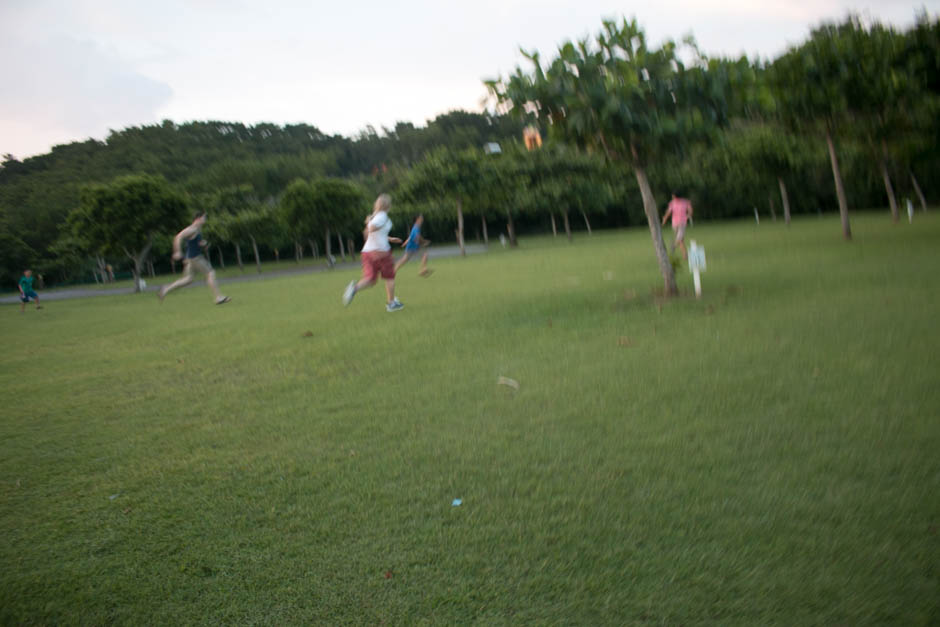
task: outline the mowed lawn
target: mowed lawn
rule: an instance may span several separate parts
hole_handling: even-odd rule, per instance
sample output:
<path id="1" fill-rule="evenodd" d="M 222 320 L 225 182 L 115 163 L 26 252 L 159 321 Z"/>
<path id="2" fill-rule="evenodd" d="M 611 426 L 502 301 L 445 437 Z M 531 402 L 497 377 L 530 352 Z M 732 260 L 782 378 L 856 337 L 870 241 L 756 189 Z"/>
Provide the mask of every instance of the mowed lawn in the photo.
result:
<path id="1" fill-rule="evenodd" d="M 0 622 L 7 624 L 717 624 L 937 624 L 940 620 L 940 214 L 916 215 L 914 224 L 892 225 L 887 211 L 853 216 L 854 242 L 844 243 L 836 218 L 801 218 L 788 229 L 781 223 L 699 225 L 689 231 L 708 251 L 703 299 L 693 298 L 689 272 L 680 273 L 681 297 L 665 301 L 646 229 L 524 240 L 520 249 L 434 261 L 435 274 L 423 280 L 412 263 L 399 274 L 398 293 L 406 309 L 388 315 L 381 287 L 361 293 L 347 310 L 340 303 L 342 288 L 358 274 L 349 270 L 224 285 L 234 302 L 216 308 L 204 286 L 174 292 L 161 306 L 152 294 L 51 302 L 41 311 L 0 306 L 0 387 L 4 399 L 0 433 Z"/>

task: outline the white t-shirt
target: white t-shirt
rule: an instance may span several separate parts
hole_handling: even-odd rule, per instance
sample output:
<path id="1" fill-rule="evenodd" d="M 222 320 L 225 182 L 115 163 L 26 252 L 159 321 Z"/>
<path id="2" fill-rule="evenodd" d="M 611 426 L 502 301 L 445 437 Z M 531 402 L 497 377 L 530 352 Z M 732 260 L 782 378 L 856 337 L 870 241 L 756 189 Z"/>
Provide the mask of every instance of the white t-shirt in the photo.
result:
<path id="1" fill-rule="evenodd" d="M 388 240 L 388 236 L 392 227 L 392 222 L 385 211 L 380 211 L 369 221 L 368 227 L 378 227 L 375 231 L 370 231 L 367 239 L 361 252 L 388 251 L 392 249 Z"/>

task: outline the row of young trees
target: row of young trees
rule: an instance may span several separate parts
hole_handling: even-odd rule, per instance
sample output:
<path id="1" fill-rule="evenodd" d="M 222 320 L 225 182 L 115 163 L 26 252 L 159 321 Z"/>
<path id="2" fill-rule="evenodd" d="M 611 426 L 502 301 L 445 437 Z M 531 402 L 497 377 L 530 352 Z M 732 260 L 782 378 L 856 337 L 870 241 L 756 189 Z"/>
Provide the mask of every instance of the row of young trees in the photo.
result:
<path id="1" fill-rule="evenodd" d="M 787 136 L 825 137 L 845 239 L 851 239 L 848 206 L 835 141 L 837 134 L 853 135 L 873 148 L 895 222 L 899 213 L 887 162 L 898 157 L 908 162 L 917 149 L 911 149 L 926 128 L 934 130 L 938 100 L 937 78 L 940 67 L 940 23 L 922 17 L 908 33 L 899 33 L 880 24 L 865 24 L 855 15 L 840 24 L 826 24 L 814 30 L 806 43 L 793 48 L 770 65 L 705 57 L 689 37 L 680 46 L 670 40 L 653 49 L 635 20 L 605 21 L 601 32 L 593 38 L 563 44 L 546 68 L 537 53 L 526 55 L 532 67 L 487 83 L 499 103 L 524 116 L 530 117 L 567 142 L 604 156 L 612 163 L 623 164 L 636 178 L 667 295 L 678 292 L 660 229 L 658 207 L 648 174 L 650 167 L 721 143 L 721 134 L 732 122 L 760 124 L 769 132 L 753 136 L 757 167 L 775 170 L 785 214 L 789 215 L 789 201 L 784 180 L 791 165 Z"/>
<path id="2" fill-rule="evenodd" d="M 487 83 L 497 107 L 494 116 L 453 112 L 420 129 L 403 123 L 380 134 L 370 129 L 353 140 L 325 136 L 313 127 L 201 123 L 132 129 L 112 135 L 106 146 L 75 144 L 24 162 L 5 160 L 0 176 L 0 271 L 15 273 L 29 257 L 45 257 L 47 271 L 63 276 L 82 259 L 124 259 L 139 277 L 148 253 L 168 258 L 170 231 L 178 230 L 186 206 L 210 209 L 209 233 L 218 256 L 233 249 L 241 266 L 241 247 L 250 245 L 259 264 L 259 248 L 275 253 L 292 244 L 296 258 L 305 247 L 331 258 L 334 239 L 341 254 L 357 242 L 370 197 L 381 191 L 393 192 L 399 212 L 426 212 L 433 239 L 452 236 L 463 246 L 467 220 L 479 220 L 478 232 L 488 240 L 488 224 L 499 223 L 514 243 L 518 224 L 560 222 L 571 237 L 570 212 L 610 224 L 647 223 L 667 294 L 677 289 L 658 221 L 664 193 L 678 188 L 695 201 L 698 216 L 719 218 L 749 213 L 755 205 L 780 206 L 785 221 L 795 212 L 839 206 L 845 238 L 851 237 L 848 207 L 887 203 L 897 221 L 897 192 L 915 194 L 927 206 L 919 183 L 939 175 L 937 110 L 940 91 L 940 22 L 923 17 L 905 33 L 850 17 L 840 24 L 824 24 L 774 62 L 706 58 L 691 38 L 651 47 L 636 20 L 606 21 L 597 36 L 563 44 L 546 64 L 537 53 L 527 54 L 528 66 Z M 536 124 L 549 138 L 542 149 L 530 152 L 522 147 L 521 131 L 524 124 Z M 136 217 L 131 227 L 92 226 L 120 205 Z M 131 170 L 164 175 L 115 178 L 123 159 Z M 140 227 L 140 237 L 131 242 L 104 241 Z M 157 219 L 146 229 L 144 198 L 152 201 Z M 487 153 L 481 148 L 487 142 L 498 142 L 503 150 Z M 76 154 L 98 168 L 77 166 Z"/>
<path id="3" fill-rule="evenodd" d="M 80 205 L 84 187 L 109 184 L 125 176 L 143 174 L 164 179 L 191 208 L 230 209 L 224 197 L 241 195 L 263 208 L 276 204 L 291 182 L 297 179 L 344 178 L 370 192 L 380 185 L 393 185 L 398 173 L 427 152 L 439 146 L 461 149 L 491 141 L 505 141 L 521 132 L 521 124 L 508 118 L 458 111 L 438 116 L 421 129 L 405 122 L 378 132 L 370 128 L 354 138 L 326 135 L 313 126 L 260 124 L 254 126 L 222 121 L 193 122 L 179 125 L 166 121 L 161 124 L 113 131 L 105 141 L 90 140 L 55 147 L 50 153 L 22 160 L 6 153 L 0 164 L 0 245 L 0 281 L 7 286 L 18 277 L 27 264 L 46 276 L 47 283 L 86 277 L 99 260 L 83 256 L 66 221 L 69 214 Z M 156 236 L 153 251 L 163 259 L 168 257 L 169 241 L 163 236 Z M 125 256 L 111 256 L 106 263 L 124 266 Z"/>
<path id="4" fill-rule="evenodd" d="M 320 179 L 312 181 L 297 179 L 291 183 L 277 204 L 261 202 L 248 184 L 223 190 L 214 195 L 209 209 L 211 216 L 205 230 L 208 241 L 214 243 L 220 265 L 224 267 L 223 244 L 234 246 L 238 265 L 243 268 L 241 245 L 251 245 L 257 269 L 261 272 L 259 243 L 275 250 L 286 242 L 293 243 L 298 261 L 303 246 L 309 241 L 312 253 L 318 254 L 319 248 L 315 240 L 322 236 L 326 256 L 332 265 L 331 243 L 335 234 L 341 255 L 345 258 L 350 234 L 356 230 L 367 208 L 366 197 L 357 185 L 338 179 Z M 68 243 L 67 257 L 74 260 L 83 257 L 122 259 L 130 264 L 137 292 L 148 260 L 156 247 L 163 256 L 169 257 L 172 237 L 188 220 L 186 199 L 163 178 L 146 175 L 128 175 L 106 184 L 83 187 L 80 205 L 67 216 L 67 236 L 62 240 Z"/>

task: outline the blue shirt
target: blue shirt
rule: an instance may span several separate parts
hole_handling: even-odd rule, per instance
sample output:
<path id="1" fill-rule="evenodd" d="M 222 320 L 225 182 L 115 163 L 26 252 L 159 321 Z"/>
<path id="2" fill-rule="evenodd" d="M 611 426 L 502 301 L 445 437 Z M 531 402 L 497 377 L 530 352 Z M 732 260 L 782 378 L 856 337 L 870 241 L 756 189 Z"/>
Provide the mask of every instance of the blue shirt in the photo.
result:
<path id="1" fill-rule="evenodd" d="M 415 224 L 412 228 L 406 248 L 407 251 L 413 251 L 419 249 L 420 233 L 420 225 Z"/>

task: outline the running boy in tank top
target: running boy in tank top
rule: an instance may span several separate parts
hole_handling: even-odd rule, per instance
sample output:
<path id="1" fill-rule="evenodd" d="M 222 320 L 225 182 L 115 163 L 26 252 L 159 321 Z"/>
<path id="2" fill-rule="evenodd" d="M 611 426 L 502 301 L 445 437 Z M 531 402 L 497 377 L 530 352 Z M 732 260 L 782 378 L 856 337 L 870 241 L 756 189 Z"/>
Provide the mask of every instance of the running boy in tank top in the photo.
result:
<path id="1" fill-rule="evenodd" d="M 216 282 L 215 273 L 209 261 L 203 253 L 203 248 L 207 247 L 207 243 L 202 237 L 201 230 L 207 219 L 207 212 L 198 212 L 195 216 L 192 224 L 179 232 L 173 240 L 173 259 L 184 259 L 184 275 L 172 284 L 161 287 L 158 293 L 158 297 L 161 302 L 170 291 L 189 284 L 193 281 L 195 270 L 205 275 L 208 286 L 213 293 L 216 304 L 223 304 L 229 302 L 230 298 L 221 293 Z M 185 259 L 182 250 L 182 243 L 186 242 Z"/>

